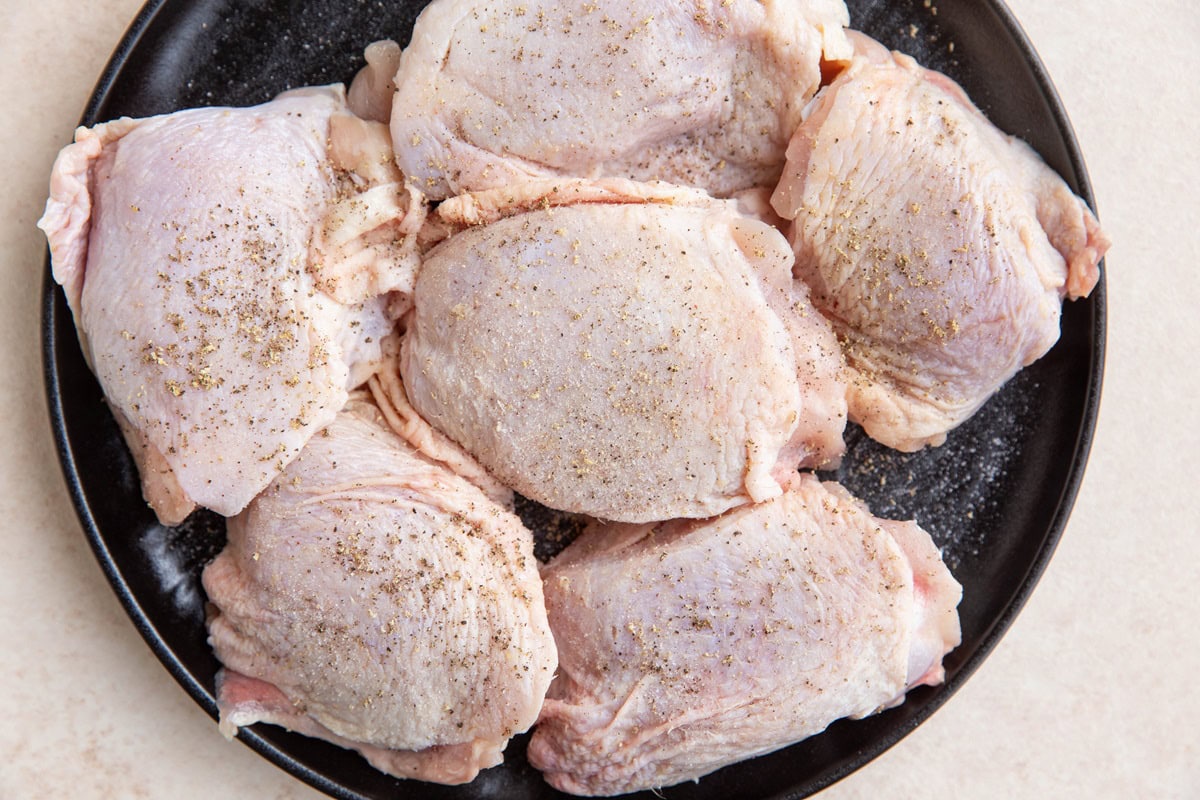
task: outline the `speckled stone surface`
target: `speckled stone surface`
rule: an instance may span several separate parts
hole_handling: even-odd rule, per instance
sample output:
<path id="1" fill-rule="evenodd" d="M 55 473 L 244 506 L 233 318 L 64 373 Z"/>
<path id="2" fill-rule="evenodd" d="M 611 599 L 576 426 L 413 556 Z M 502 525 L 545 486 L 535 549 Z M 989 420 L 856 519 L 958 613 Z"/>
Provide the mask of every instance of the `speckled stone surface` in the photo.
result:
<path id="1" fill-rule="evenodd" d="M 1200 638 L 1189 625 L 1199 607 L 1193 580 L 1199 560 L 1200 433 L 1192 420 L 1191 401 L 1200 390 L 1200 343 L 1187 291 L 1200 245 L 1193 218 L 1200 165 L 1194 132 L 1200 127 L 1200 93 L 1191 77 L 1200 69 L 1200 16 L 1189 2 L 1009 2 L 1037 48 L 1067 107 L 1088 165 L 1102 221 L 1117 243 L 1108 260 L 1109 335 L 1105 389 L 1091 461 L 1070 523 L 1054 560 L 1014 627 L 968 684 L 918 730 L 873 763 L 819 795 L 823 798 L 912 797 L 1200 797 L 1200 697 L 1188 689 L 1200 664 Z M 141 4 L 133 0 L 106 0 L 84 4 L 49 1 L 9 11 L 0 32 L 0 79 L 7 112 L 3 119 L 7 186 L 0 223 L 0 260 L 4 273 L 0 405 L 0 506 L 4 520 L 0 561 L 0 665 L 9 683 L 0 697 L 0 798 L 319 797 L 242 745 L 223 741 L 212 722 L 158 663 L 122 612 L 83 538 L 56 462 L 42 386 L 38 324 L 44 241 L 36 229 L 53 155 L 67 140 L 112 49 Z"/>

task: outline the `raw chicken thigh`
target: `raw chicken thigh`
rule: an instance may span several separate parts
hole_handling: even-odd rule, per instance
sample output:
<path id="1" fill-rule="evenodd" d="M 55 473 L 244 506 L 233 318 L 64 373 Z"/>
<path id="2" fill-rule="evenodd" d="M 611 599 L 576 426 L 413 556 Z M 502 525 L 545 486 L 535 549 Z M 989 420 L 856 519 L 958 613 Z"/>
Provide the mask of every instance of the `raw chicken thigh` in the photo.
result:
<path id="1" fill-rule="evenodd" d="M 769 752 L 819 732 L 839 717 L 860 718 L 901 702 L 908 688 L 943 681 L 942 657 L 961 641 L 956 607 L 962 594 L 928 535 L 914 523 L 878 520 L 841 488 L 805 474 L 795 476 L 785 494 L 765 504 L 741 507 L 712 520 L 638 525 L 594 524 L 543 571 L 550 622 L 559 648 L 560 664 L 528 750 L 529 759 L 557 789 L 577 794 L 608 795 L 664 786 L 695 778 L 736 761 Z"/>
<path id="2" fill-rule="evenodd" d="M 716 201 L 701 192 L 615 180 L 604 182 L 545 182 L 445 200 L 438 212 L 444 221 L 472 224 L 429 252 L 419 274 L 400 361 L 408 399 L 422 416 L 479 460 L 497 480 L 552 508 L 625 522 L 711 516 L 741 503 L 764 500 L 780 494 L 778 479 L 802 464 L 825 463 L 841 454 L 845 412 L 840 356 L 832 332 L 791 278 L 791 249 L 776 229 L 738 213 L 734 201 Z"/>
<path id="3" fill-rule="evenodd" d="M 617 0 L 613 2 L 530 0 L 437 0 L 421 13 L 400 63 L 391 126 L 400 167 L 417 188 L 436 200 L 468 191 L 503 187 L 523 178 L 560 176 L 656 179 L 703 188 L 720 195 L 777 181 L 787 141 L 799 122 L 801 108 L 819 86 L 821 58 L 846 58 L 850 52 L 843 31 L 849 16 L 842 0 L 703 0 L 691 4 L 664 0 Z"/>
<path id="4" fill-rule="evenodd" d="M 530 534 L 516 517 L 466 481 L 417 453 L 389 430 L 376 406 L 356 395 L 335 419 L 244 512 L 228 522 L 228 547 L 203 571 L 203 584 L 215 609 L 209 620 L 210 642 L 226 670 L 218 686 L 222 725 L 229 735 L 239 726 L 265 720 L 360 751 L 377 768 L 394 775 L 444 783 L 469 782 L 480 769 L 499 764 L 508 738 L 532 726 L 557 664 Z"/>
<path id="5" fill-rule="evenodd" d="M 341 86 L 291 92 L 257 108 L 201 108 L 143 120 L 124 119 L 76 131 L 76 142 L 63 150 L 55 165 L 46 212 L 39 225 L 48 233 L 55 279 L 63 285 L 86 355 L 139 463 L 145 496 L 165 524 L 178 523 L 198 504 L 226 515 L 238 513 L 294 457 L 312 434 L 326 425 L 380 357 L 379 340 L 391 327 L 382 293 L 411 289 L 417 261 L 413 234 L 422 217 L 420 200 L 401 191 L 385 127 L 349 116 Z"/>
<path id="6" fill-rule="evenodd" d="M 857 34 L 854 62 L 812 102 L 788 149 L 786 170 L 772 200 L 777 211 L 794 222 L 790 235 L 796 249 L 796 273 L 811 286 L 813 302 L 834 324 L 851 370 L 849 416 L 880 442 L 907 452 L 943 442 L 947 432 L 968 418 L 1015 372 L 1042 356 L 1058 339 L 1062 298 L 1087 296 L 1099 278 L 1098 263 L 1109 243 L 1089 209 L 1026 144 L 995 129 L 952 81 Z"/>

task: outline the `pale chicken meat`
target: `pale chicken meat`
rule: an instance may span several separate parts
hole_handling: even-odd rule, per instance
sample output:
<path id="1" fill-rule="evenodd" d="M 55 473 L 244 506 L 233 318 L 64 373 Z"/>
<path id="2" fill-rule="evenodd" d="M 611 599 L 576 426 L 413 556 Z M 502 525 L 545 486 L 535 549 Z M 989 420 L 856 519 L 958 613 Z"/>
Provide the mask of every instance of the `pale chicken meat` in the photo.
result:
<path id="1" fill-rule="evenodd" d="M 796 273 L 811 286 L 813 303 L 831 320 L 843 344 L 851 375 L 849 398 L 850 417 L 881 443 L 907 451 L 943 442 L 948 432 L 968 418 L 1014 373 L 1042 356 L 1058 339 L 1062 299 L 1087 296 L 1099 278 L 1098 264 L 1109 244 L 1092 212 L 1026 144 L 997 130 L 951 80 L 856 33 L 856 55 L 848 67 L 814 99 L 788 148 L 787 166 L 772 200 L 778 213 L 794 222 L 789 235 L 796 249 Z"/>
<path id="2" fill-rule="evenodd" d="M 390 121 L 393 97 L 395 93 L 395 77 L 399 66 L 401 47 L 393 40 L 382 40 L 371 43 L 364 49 L 365 66 L 359 70 L 351 83 L 347 93 L 349 106 L 358 117 L 386 124 Z"/>
<path id="3" fill-rule="evenodd" d="M 400 365 L 409 402 L 427 421 L 473 455 L 501 483 L 552 508 L 624 522 L 710 516 L 739 504 L 779 495 L 779 479 L 803 464 L 825 464 L 841 455 L 845 412 L 840 355 L 829 325 L 808 304 L 805 288 L 791 280 L 791 250 L 778 230 L 737 212 L 735 201 L 718 201 L 698 191 L 613 180 L 605 182 L 533 182 L 508 190 L 460 196 L 442 203 L 437 214 L 452 228 L 469 224 L 428 253 L 418 274 L 412 313 L 406 318 Z"/>
<path id="4" fill-rule="evenodd" d="M 401 58 L 391 124 L 399 164 L 410 181 L 433 199 L 502 186 L 531 177 L 624 177 L 701 187 L 720 195 L 777 181 L 786 144 L 799 121 L 801 108 L 819 86 L 821 58 L 841 59 L 850 53 L 843 31 L 849 16 L 842 0 L 704 0 L 694 3 L 635 0 L 551 2 L 547 0 L 436 0 L 423 11 Z"/>
<path id="5" fill-rule="evenodd" d="M 499 764 L 508 739 L 533 725 L 556 666 L 556 652 L 548 626 L 531 534 L 512 513 L 442 465 L 421 456 L 388 428 L 382 414 L 361 392 L 336 417 L 244 512 L 228 521 L 228 546 L 203 572 L 203 583 L 214 609 L 209 620 L 210 643 L 226 670 L 217 686 L 222 728 L 230 735 L 240 726 L 267 721 L 359 751 L 377 768 L 395 776 L 447 783 L 468 782 L 482 769 Z"/>
<path id="6" fill-rule="evenodd" d="M 595 524 L 543 570 L 549 619 L 559 648 L 560 664 L 528 750 L 529 759 L 555 788 L 579 795 L 612 795 L 670 785 L 695 778 L 736 761 L 767 753 L 819 732 L 840 717 L 860 718 L 902 702 L 907 689 L 944 680 L 943 656 L 961 641 L 957 608 L 962 593 L 928 534 L 913 523 L 877 519 L 840 487 L 804 474 L 793 477 L 785 494 L 764 504 L 740 507 L 712 520 L 640 524 Z"/>
<path id="7" fill-rule="evenodd" d="M 294 457 L 312 434 L 324 427 L 380 359 L 379 340 L 391 329 L 387 293 L 410 293 L 416 268 L 416 235 L 423 217 L 423 200 L 402 189 L 385 126 L 350 116 L 341 86 L 295 91 L 258 107 L 194 109 L 140 120 L 126 118 L 80 130 L 55 163 L 47 209 L 40 223 L 49 238 L 55 279 L 63 286 L 87 358 L 137 460 L 146 498 L 165 524 L 179 523 L 197 503 L 227 516 L 239 512 Z"/>

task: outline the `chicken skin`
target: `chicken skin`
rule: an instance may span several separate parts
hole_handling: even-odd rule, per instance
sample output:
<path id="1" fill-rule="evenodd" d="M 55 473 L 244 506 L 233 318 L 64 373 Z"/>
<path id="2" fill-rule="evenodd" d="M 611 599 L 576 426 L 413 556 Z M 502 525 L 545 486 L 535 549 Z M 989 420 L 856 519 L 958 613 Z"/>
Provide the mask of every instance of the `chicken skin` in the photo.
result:
<path id="1" fill-rule="evenodd" d="M 710 516 L 742 503 L 767 499 L 781 493 L 778 479 L 802 464 L 825 463 L 841 454 L 845 419 L 840 355 L 831 331 L 791 277 L 791 251 L 777 230 L 737 212 L 734 201 L 717 201 L 696 190 L 613 181 L 528 183 L 510 190 L 458 197 L 441 204 L 440 217 L 471 225 L 428 252 L 418 277 L 401 355 L 401 372 L 411 405 L 431 424 L 471 453 L 501 483 L 552 508 L 626 522 Z"/>
<path id="2" fill-rule="evenodd" d="M 659 0 L 588 2 L 438 0 L 425 8 L 401 57 L 391 128 L 400 167 L 417 188 L 435 200 L 466 192 L 502 187 L 530 177 L 622 177 L 700 187 L 720 196 L 777 181 L 787 142 L 799 121 L 800 109 L 819 87 L 821 58 L 840 59 L 850 52 L 842 30 L 849 17 L 843 0 L 722 0 L 681 4 Z"/>
<path id="3" fill-rule="evenodd" d="M 943 442 L 947 432 L 966 420 L 1014 373 L 1042 356 L 1058 339 L 1062 299 L 1085 297 L 1099 279 L 1098 263 L 1109 243 L 1092 212 L 1026 144 L 995 129 L 952 81 L 856 33 L 856 55 L 848 68 L 811 103 L 789 147 L 784 173 L 772 200 L 778 213 L 793 222 L 790 234 L 796 253 L 796 274 L 811 286 L 813 303 L 833 322 L 850 367 L 849 413 L 875 440 L 907 452 Z"/>
<path id="4" fill-rule="evenodd" d="M 575 794 L 610 795 L 665 786 L 696 778 L 735 761 L 770 752 L 822 731 L 837 718 L 862 717 L 902 702 L 909 687 L 943 681 L 942 657 L 961 641 L 957 610 L 961 589 L 944 565 L 932 540 L 915 523 L 880 520 L 838 486 L 802 473 L 790 479 L 786 493 L 766 503 L 741 507 L 710 520 L 641 524 L 595 524 L 543 570 L 548 611 L 561 663 L 527 753 L 553 787 Z"/>
<path id="5" fill-rule="evenodd" d="M 164 524 L 179 523 L 197 503 L 227 516 L 239 512 L 324 427 L 380 359 L 379 341 L 392 327 L 385 294 L 412 288 L 416 254 L 413 232 L 424 214 L 420 202 L 401 190 L 385 127 L 350 116 L 341 86 L 294 91 L 259 107 L 194 109 L 147 119 L 123 119 L 80 130 L 55 163 L 46 212 L 40 223 L 50 242 L 54 277 L 64 288 L 86 355 L 140 467 L 145 496 Z"/>
<path id="6" fill-rule="evenodd" d="M 377 768 L 398 776 L 447 783 L 470 782 L 479 770 L 500 763 L 508 738 L 532 726 L 556 666 L 556 653 L 547 622 L 531 534 L 517 517 L 441 465 L 423 457 L 390 431 L 380 411 L 358 392 L 345 408 L 244 512 L 228 522 L 228 546 L 203 572 L 203 583 L 214 609 L 209 621 L 210 643 L 226 670 L 217 692 L 223 728 L 230 734 L 239 726 L 266 721 L 358 750 Z"/>

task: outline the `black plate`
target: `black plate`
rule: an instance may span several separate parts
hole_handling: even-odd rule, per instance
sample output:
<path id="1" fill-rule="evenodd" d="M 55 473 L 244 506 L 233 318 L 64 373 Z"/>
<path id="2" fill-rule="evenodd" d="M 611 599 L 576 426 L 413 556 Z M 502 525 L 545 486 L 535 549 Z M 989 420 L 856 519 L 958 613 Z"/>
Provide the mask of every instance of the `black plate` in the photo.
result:
<path id="1" fill-rule="evenodd" d="M 696 783 L 665 790 L 666 798 L 801 797 L 817 791 L 863 765 L 911 731 L 948 698 L 982 662 L 1022 606 L 1056 547 L 1081 480 L 1095 421 L 1103 363 L 1105 289 L 1103 278 L 1089 300 L 1066 304 L 1061 340 L 1045 358 L 1015 378 L 941 448 L 910 455 L 887 451 L 852 429 L 848 456 L 836 476 L 883 516 L 918 519 L 944 548 L 946 560 L 966 592 L 960 611 L 964 643 L 947 658 L 947 684 L 913 691 L 903 706 L 860 722 L 838 721 L 823 734 L 771 755 L 728 767 Z M 124 115 L 139 117 L 200 105 L 258 103 L 289 87 L 349 80 L 361 63 L 362 47 L 376 38 L 406 39 L 421 2 L 350 0 L 157 0 L 143 9 L 112 58 L 85 112 L 84 125 Z M 82 358 L 69 312 L 47 269 L 44 294 L 44 342 L 47 391 L 61 462 L 82 523 L 101 565 L 136 626 L 170 672 L 210 715 L 217 713 L 212 689 L 218 664 L 206 644 L 199 571 L 224 543 L 223 520 L 201 512 L 175 530 L 160 527 L 142 500 L 136 470 Z M 1090 203 L 1090 187 L 1069 123 L 1040 62 L 1009 12 L 998 0 L 959 0 L 931 10 L 924 0 L 849 0 L 853 25 L 957 79 L 997 125 L 1026 139 Z M 467 787 L 450 788 L 391 779 L 369 768 L 356 754 L 261 724 L 240 734 L 245 743 L 304 781 L 339 798 L 558 798 L 524 760 L 525 736 L 510 744 L 505 765 L 485 772 Z"/>

